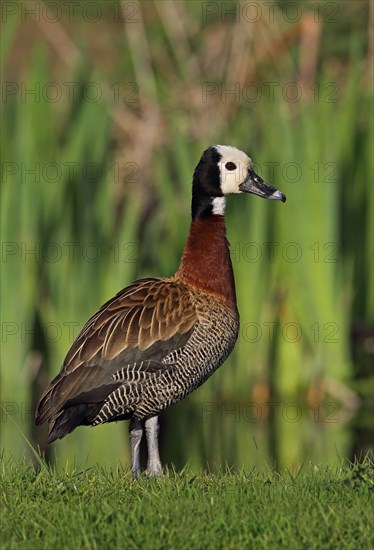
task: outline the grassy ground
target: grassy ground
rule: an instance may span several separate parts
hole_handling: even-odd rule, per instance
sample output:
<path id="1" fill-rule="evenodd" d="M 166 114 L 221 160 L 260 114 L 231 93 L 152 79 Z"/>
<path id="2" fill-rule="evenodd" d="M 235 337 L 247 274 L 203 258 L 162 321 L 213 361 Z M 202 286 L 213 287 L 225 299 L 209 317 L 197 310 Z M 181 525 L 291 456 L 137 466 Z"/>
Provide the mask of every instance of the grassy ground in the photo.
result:
<path id="1" fill-rule="evenodd" d="M 373 462 L 367 458 L 362 465 L 346 465 L 332 469 L 306 465 L 296 474 L 286 471 L 280 474 L 272 471 L 261 474 L 255 471 L 249 472 L 193 475 L 187 468 L 181 473 L 169 472 L 161 479 L 149 479 L 145 477 L 133 481 L 128 473 L 120 471 L 106 471 L 99 467 L 86 470 L 57 473 L 45 467 L 38 473 L 25 463 L 7 462 L 2 466 L 2 512 L 1 547 L 6 549 L 19 548 L 55 549 L 138 548 L 146 549 L 171 548 L 220 548 L 243 549 L 252 548 L 269 550 L 274 548 L 317 549 L 368 549 L 374 547 L 373 529 Z"/>

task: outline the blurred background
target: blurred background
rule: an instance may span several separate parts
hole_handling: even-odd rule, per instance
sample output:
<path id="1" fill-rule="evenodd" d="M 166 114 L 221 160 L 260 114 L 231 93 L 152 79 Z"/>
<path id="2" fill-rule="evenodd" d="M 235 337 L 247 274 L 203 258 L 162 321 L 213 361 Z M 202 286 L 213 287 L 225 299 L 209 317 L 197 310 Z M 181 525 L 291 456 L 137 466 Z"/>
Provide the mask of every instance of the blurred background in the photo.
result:
<path id="1" fill-rule="evenodd" d="M 362 0 L 339 2 L 231 2 L 172 1 L 108 2 L 2 2 L 2 71 L 1 180 L 2 283 L 1 424 L 2 446 L 5 456 L 32 455 L 25 439 L 44 450 L 47 428 L 34 426 L 34 410 L 42 391 L 57 372 L 80 327 L 101 304 L 134 279 L 145 276 L 168 276 L 176 271 L 189 227 L 192 173 L 204 149 L 214 143 L 232 144 L 251 154 L 258 174 L 288 195 L 286 204 L 263 201 L 253 196 L 229 198 L 226 217 L 242 327 L 236 349 L 221 369 L 200 389 L 161 416 L 161 457 L 180 468 L 189 460 L 192 467 L 295 467 L 308 461 L 318 464 L 333 463 L 343 458 L 363 457 L 372 445 L 374 320 L 373 277 L 373 4 Z M 126 422 L 94 428 L 80 428 L 45 451 L 49 461 L 58 463 L 128 465 L 129 448 Z"/>

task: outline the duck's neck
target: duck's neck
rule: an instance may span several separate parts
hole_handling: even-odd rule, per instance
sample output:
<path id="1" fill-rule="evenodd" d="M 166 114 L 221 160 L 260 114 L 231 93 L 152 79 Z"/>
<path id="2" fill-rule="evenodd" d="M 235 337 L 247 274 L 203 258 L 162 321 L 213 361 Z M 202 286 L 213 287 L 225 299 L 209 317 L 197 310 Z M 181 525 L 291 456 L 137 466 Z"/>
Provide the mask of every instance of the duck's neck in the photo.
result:
<path id="1" fill-rule="evenodd" d="M 190 229 L 189 234 L 180 265 L 176 277 L 190 285 L 214 295 L 236 309 L 236 298 L 234 277 L 226 234 L 224 215 L 211 215 L 207 217 L 193 220 Z"/>

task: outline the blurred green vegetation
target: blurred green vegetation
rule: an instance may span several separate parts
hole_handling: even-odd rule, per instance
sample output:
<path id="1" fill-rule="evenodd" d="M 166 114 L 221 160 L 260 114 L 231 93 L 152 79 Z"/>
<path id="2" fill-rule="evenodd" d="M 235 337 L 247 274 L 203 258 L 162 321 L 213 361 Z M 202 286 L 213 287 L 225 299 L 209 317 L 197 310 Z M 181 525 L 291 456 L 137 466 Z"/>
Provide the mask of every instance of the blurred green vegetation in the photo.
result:
<path id="1" fill-rule="evenodd" d="M 79 328 L 102 303 L 135 278 L 151 275 L 167 276 L 176 271 L 188 230 L 192 172 L 203 150 L 212 143 L 232 144 L 250 153 L 261 175 L 288 195 L 285 206 L 249 197 L 232 197 L 228 204 L 227 220 L 242 326 L 237 346 L 228 361 L 206 385 L 162 416 L 162 456 L 180 466 L 191 458 L 192 466 L 229 464 L 298 463 L 305 456 L 321 461 L 362 452 L 370 443 L 370 406 L 373 386 L 369 368 L 373 350 L 373 217 L 372 40 L 369 35 L 370 4 L 363 1 L 343 2 L 258 3 L 257 13 L 248 3 L 176 2 L 108 2 L 81 3 L 71 14 L 62 2 L 61 15 L 40 1 L 37 15 L 28 15 L 21 1 L 14 14 L 6 13 L 1 42 L 3 84 L 1 139 L 2 152 L 1 221 L 2 243 L 2 445 L 16 457 L 24 452 L 24 442 L 12 421 L 36 444 L 43 446 L 43 432 L 33 426 L 33 410 L 42 390 L 56 373 Z M 62 461 L 76 455 L 87 456 L 88 462 L 128 460 L 128 448 L 125 423 L 92 429 L 80 429 L 53 447 Z"/>

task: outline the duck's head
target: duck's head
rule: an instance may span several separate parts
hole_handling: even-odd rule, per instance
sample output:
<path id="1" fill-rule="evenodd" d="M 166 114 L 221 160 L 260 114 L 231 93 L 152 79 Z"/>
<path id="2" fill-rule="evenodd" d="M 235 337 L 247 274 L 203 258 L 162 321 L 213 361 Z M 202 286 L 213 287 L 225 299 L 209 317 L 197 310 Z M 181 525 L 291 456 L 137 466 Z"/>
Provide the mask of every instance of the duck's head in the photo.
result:
<path id="1" fill-rule="evenodd" d="M 223 145 L 214 145 L 205 150 L 194 172 L 193 183 L 192 213 L 193 219 L 200 219 L 215 215 L 223 215 L 225 206 L 225 196 L 229 194 L 251 193 L 267 199 L 286 201 L 285 195 L 267 183 L 254 172 L 252 160 L 248 155 L 235 147 Z"/>

